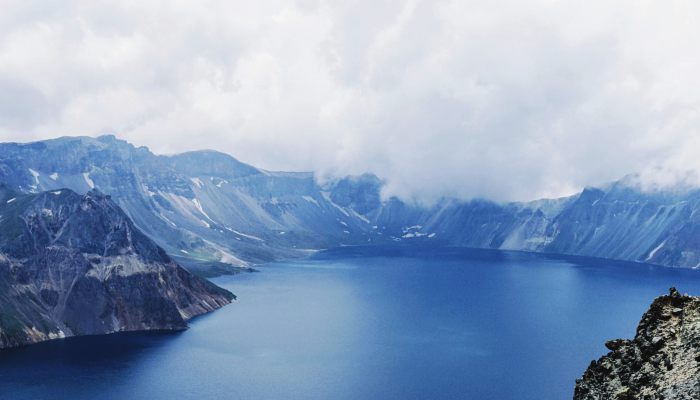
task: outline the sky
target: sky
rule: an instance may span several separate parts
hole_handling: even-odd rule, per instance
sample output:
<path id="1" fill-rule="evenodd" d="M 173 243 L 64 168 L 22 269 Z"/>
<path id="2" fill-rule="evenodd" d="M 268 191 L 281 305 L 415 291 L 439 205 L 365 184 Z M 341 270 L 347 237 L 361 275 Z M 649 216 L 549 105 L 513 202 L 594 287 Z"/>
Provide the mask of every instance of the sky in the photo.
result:
<path id="1" fill-rule="evenodd" d="M 30 141 L 66 135 L 95 135 L 111 133 L 160 154 L 207 148 L 226 152 L 241 160 L 269 170 L 315 171 L 321 179 L 373 171 L 387 182 L 385 194 L 428 201 L 444 196 L 505 201 L 562 196 L 636 172 L 635 183 L 648 191 L 682 183 L 697 185 L 700 166 L 700 57 L 697 40 L 700 36 L 700 1 L 557 1 L 549 0 L 507 1 L 368 1 L 185 0 L 54 1 L 0 0 L 0 141 Z"/>

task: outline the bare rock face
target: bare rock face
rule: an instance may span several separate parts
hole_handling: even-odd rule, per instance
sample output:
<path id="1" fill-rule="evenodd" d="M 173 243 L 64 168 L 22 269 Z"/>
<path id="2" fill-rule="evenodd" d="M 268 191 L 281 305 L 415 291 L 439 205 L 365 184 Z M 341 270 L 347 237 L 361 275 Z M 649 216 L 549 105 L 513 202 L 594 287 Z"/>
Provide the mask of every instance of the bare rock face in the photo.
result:
<path id="1" fill-rule="evenodd" d="M 619 339 L 605 343 L 611 352 L 590 364 L 583 377 L 577 380 L 574 395 L 575 400 L 687 399 L 700 399 L 700 297 L 682 295 L 673 287 L 669 294 L 655 299 L 650 308 L 644 315 L 638 327 L 635 338 L 631 340 Z"/>
<path id="2" fill-rule="evenodd" d="M 70 336 L 154 329 L 178 330 L 185 329 L 190 318 L 226 305 L 234 298 L 233 294 L 191 274 L 175 262 L 157 245 L 137 229 L 123 211 L 107 196 L 95 190 L 81 196 L 67 189 L 35 194 L 21 194 L 0 186 L 0 348 L 24 345 L 46 340 Z"/>

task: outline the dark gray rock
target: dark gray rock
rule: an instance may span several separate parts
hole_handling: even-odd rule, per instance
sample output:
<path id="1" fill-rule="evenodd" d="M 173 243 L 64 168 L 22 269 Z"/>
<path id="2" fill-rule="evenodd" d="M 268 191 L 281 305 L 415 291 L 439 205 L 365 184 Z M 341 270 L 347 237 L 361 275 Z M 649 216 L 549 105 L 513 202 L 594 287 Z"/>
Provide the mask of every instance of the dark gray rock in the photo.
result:
<path id="1" fill-rule="evenodd" d="M 633 399 L 637 400 L 686 399 L 700 399 L 700 297 L 681 296 L 676 289 L 671 288 L 669 295 L 658 297 L 644 315 L 637 329 L 636 337 L 632 340 L 616 339 L 605 344 L 612 351 L 597 361 L 592 362 L 581 378 L 577 380 L 573 400 Z"/>
<path id="2" fill-rule="evenodd" d="M 82 196 L 68 189 L 32 194 L 17 193 L 6 187 L 0 187 L 0 348 L 24 345 L 51 339 L 77 335 L 100 334 L 124 331 L 161 329 L 174 330 L 186 329 L 189 318 L 227 305 L 234 297 L 231 293 L 189 273 L 170 258 L 166 252 L 136 228 L 124 212 L 107 196 L 94 189 Z"/>

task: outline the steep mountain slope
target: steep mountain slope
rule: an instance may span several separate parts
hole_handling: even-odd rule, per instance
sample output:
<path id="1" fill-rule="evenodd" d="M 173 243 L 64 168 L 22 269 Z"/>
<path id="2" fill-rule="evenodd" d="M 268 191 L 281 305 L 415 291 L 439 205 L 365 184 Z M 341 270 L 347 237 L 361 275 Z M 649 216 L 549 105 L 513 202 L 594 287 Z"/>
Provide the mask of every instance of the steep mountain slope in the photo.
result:
<path id="1" fill-rule="evenodd" d="M 68 187 L 82 194 L 95 187 L 112 196 L 139 228 L 192 271 L 214 267 L 218 271 L 284 258 L 303 256 L 314 250 L 343 245 L 378 243 L 411 243 L 428 241 L 436 244 L 571 254 L 655 263 L 662 265 L 693 268 L 700 265 L 700 190 L 688 190 L 644 193 L 626 179 L 603 188 L 589 188 L 571 197 L 520 203 L 498 204 L 484 200 L 462 201 L 446 199 L 429 206 L 405 202 L 395 198 L 383 199 L 380 195 L 383 183 L 377 177 L 368 174 L 319 184 L 311 173 L 268 172 L 243 163 L 227 155 L 213 151 L 199 151 L 170 156 L 155 155 L 146 148 L 137 148 L 110 135 L 97 138 L 70 137 L 25 144 L 11 143 L 0 144 L 0 181 L 24 193 Z"/>
<path id="2" fill-rule="evenodd" d="M 608 341 L 605 345 L 612 351 L 597 361 L 593 361 L 582 377 L 576 381 L 574 400 L 617 399 L 621 400 L 648 399 L 700 399 L 700 384 L 698 378 L 700 368 L 700 298 L 680 295 L 673 287 L 669 295 L 656 298 L 639 324 L 635 338 L 631 340 L 620 339 Z"/>
<path id="3" fill-rule="evenodd" d="M 670 188 L 665 191 L 643 192 L 626 178 L 603 188 L 586 188 L 580 194 L 560 199 L 546 199 L 525 203 L 498 204 L 481 200 L 467 201 L 445 200 L 431 207 L 412 206 L 395 199 L 389 199 L 366 214 L 372 225 L 376 225 L 385 238 L 403 242 L 427 240 L 448 245 L 529 251 L 577 255 L 653 263 L 666 266 L 696 268 L 700 265 L 700 189 Z"/>
<path id="4" fill-rule="evenodd" d="M 232 294 L 188 272 L 171 259 L 160 247 L 138 230 L 124 213 L 109 197 L 95 190 L 79 195 L 68 189 L 32 194 L 21 194 L 1 185 L 0 190 L 0 348 L 17 346 L 67 336 L 110 333 L 120 331 L 159 329 L 185 329 L 187 320 L 194 316 L 211 311 L 229 303 L 233 298 Z"/>
<path id="5" fill-rule="evenodd" d="M 362 240 L 366 235 L 366 221 L 354 215 L 354 211 L 335 205 L 318 185 L 311 173 L 271 173 L 243 164 L 227 155 L 210 151 L 193 152 L 172 156 L 157 156 L 143 148 L 137 148 L 112 136 L 97 138 L 63 138 L 27 144 L 0 143 L 0 181 L 27 193 L 68 187 L 79 193 L 84 193 L 94 187 L 111 195 L 140 229 L 168 251 L 189 266 L 196 267 L 199 263 L 220 262 L 241 266 L 308 254 L 309 250 L 323 248 Z"/>

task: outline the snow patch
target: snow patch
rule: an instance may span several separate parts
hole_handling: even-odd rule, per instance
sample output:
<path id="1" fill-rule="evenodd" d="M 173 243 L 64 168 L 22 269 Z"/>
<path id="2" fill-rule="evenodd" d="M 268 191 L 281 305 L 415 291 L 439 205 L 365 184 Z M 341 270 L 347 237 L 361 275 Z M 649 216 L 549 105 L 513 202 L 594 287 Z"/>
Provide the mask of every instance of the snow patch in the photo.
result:
<path id="1" fill-rule="evenodd" d="M 161 213 L 159 213 L 160 218 L 164 220 L 171 225 L 176 228 L 177 228 L 177 225 L 169 219 L 164 215 Z"/>
<path id="2" fill-rule="evenodd" d="M 59 195 L 63 192 L 59 190 L 57 191 L 50 192 L 54 195 Z"/>
<path id="3" fill-rule="evenodd" d="M 354 216 L 355 215 L 358 218 L 365 222 L 365 223 L 370 224 L 369 218 L 368 220 L 363 214 L 358 213 L 354 210 L 350 209 L 350 210 Z"/>
<path id="4" fill-rule="evenodd" d="M 208 227 L 210 227 L 209 224 L 202 221 L 201 216 L 208 218 L 213 222 L 203 210 L 200 210 L 201 205 L 198 200 L 188 198 L 177 194 L 166 192 L 159 192 L 159 194 L 165 198 L 175 209 L 176 213 L 186 218 L 195 223 Z"/>
<path id="5" fill-rule="evenodd" d="M 58 179 L 59 175 L 57 172 L 53 172 L 53 173 L 49 175 L 50 178 L 55 181 Z"/>
<path id="6" fill-rule="evenodd" d="M 327 202 L 331 205 L 337 209 L 346 216 L 350 218 L 350 214 L 344 209 L 340 206 L 333 202 L 330 198 L 330 194 L 327 192 L 321 192 L 322 195 Z"/>
<path id="7" fill-rule="evenodd" d="M 146 185 L 142 185 L 142 188 L 145 193 L 150 197 L 153 197 L 156 193 L 151 191 Z"/>
<path id="8" fill-rule="evenodd" d="M 7 204 L 11 203 L 16 200 L 16 198 L 12 198 L 6 201 Z"/>
<path id="9" fill-rule="evenodd" d="M 203 215 L 209 220 L 212 222 L 215 222 L 203 209 L 200 201 L 196 198 L 195 197 L 192 201 L 198 211 Z M 209 224 L 206 225 L 209 227 Z"/>
<path id="10" fill-rule="evenodd" d="M 647 261 L 651 260 L 658 251 L 659 250 L 666 244 L 667 240 L 667 239 L 665 240 L 652 250 L 651 251 L 645 261 Z"/>
<path id="11" fill-rule="evenodd" d="M 198 188 L 201 188 L 203 184 L 199 178 L 195 177 L 196 178 L 190 178 L 190 179 L 194 185 L 195 184 Z"/>
<path id="12" fill-rule="evenodd" d="M 308 202 L 315 204 L 315 205 L 320 207 L 319 203 L 315 199 L 310 196 L 305 195 L 301 197 Z"/>
<path id="13" fill-rule="evenodd" d="M 251 239 L 259 241 L 264 241 L 264 240 L 258 237 L 240 232 L 229 227 L 225 227 L 227 230 L 237 235 Z"/>
<path id="14" fill-rule="evenodd" d="M 90 189 L 94 189 L 95 187 L 95 185 L 93 181 L 90 177 L 88 172 L 83 172 L 82 175 L 84 179 L 84 180 Z"/>
<path id="15" fill-rule="evenodd" d="M 427 236 L 427 234 L 419 232 L 410 232 L 405 234 L 401 237 L 406 238 L 418 238 L 423 236 Z"/>
<path id="16" fill-rule="evenodd" d="M 64 332 L 63 331 L 59 329 L 58 332 L 49 332 L 48 334 L 48 338 L 51 340 L 58 339 L 62 339 L 66 337 Z"/>

